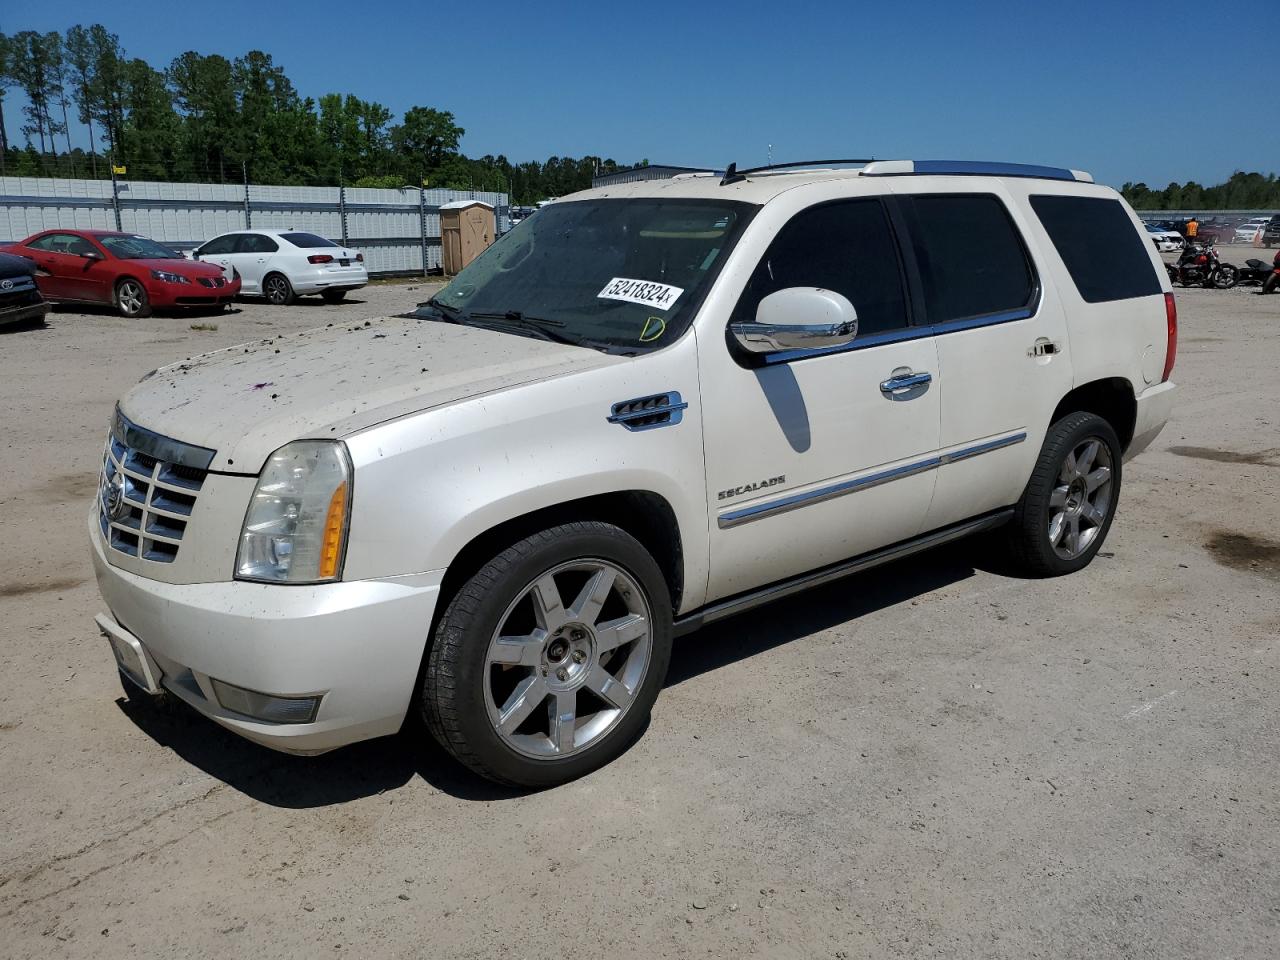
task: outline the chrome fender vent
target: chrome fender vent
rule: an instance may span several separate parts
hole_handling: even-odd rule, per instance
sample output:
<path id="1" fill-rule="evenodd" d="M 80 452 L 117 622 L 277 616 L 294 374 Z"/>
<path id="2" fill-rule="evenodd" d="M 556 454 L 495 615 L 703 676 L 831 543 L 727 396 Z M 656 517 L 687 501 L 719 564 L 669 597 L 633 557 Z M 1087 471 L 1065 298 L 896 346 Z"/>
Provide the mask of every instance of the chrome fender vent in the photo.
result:
<path id="1" fill-rule="evenodd" d="M 678 424 L 682 418 L 682 411 L 689 407 L 678 392 L 670 392 L 648 396 L 617 403 L 612 406 L 611 415 L 607 418 L 610 423 L 620 424 L 630 431 L 640 431 Z"/>

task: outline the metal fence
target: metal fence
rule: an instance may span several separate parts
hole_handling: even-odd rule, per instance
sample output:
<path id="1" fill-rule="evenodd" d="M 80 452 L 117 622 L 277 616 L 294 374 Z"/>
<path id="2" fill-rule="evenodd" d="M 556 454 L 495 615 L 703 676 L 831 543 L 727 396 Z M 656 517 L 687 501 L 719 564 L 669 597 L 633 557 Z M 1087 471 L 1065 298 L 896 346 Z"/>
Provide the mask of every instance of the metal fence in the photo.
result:
<path id="1" fill-rule="evenodd" d="M 0 242 L 15 242 L 42 230 L 58 228 L 121 230 L 146 235 L 178 250 L 188 250 L 221 233 L 249 228 L 305 230 L 362 250 L 371 275 L 423 274 L 442 268 L 439 206 L 450 201 L 476 199 L 495 207 L 498 235 L 510 228 L 509 197 L 502 193 L 413 188 L 391 189 L 187 183 L 0 177 Z"/>

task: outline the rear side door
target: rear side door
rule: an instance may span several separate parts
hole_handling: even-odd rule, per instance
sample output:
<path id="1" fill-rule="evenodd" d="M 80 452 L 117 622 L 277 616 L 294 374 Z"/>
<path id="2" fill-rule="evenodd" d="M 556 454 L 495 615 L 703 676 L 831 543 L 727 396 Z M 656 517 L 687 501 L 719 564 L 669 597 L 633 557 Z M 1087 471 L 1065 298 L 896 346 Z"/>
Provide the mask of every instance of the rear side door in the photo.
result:
<path id="1" fill-rule="evenodd" d="M 932 189 L 897 183 L 898 202 L 909 231 L 928 320 L 937 346 L 941 405 L 939 457 L 942 461 L 926 525 L 931 530 L 1016 503 L 1030 475 L 1058 401 L 1072 388 L 1072 374 L 1065 315 L 1056 292 L 1050 287 L 1025 238 L 1029 231 L 1023 214 L 998 181 L 987 181 L 981 190 L 963 182 L 957 191 L 952 180 Z"/>
<path id="2" fill-rule="evenodd" d="M 262 290 L 262 281 L 273 257 L 280 247 L 276 240 L 264 234 L 248 233 L 238 235 L 235 261 L 242 278 L 242 291 L 257 293 Z"/>

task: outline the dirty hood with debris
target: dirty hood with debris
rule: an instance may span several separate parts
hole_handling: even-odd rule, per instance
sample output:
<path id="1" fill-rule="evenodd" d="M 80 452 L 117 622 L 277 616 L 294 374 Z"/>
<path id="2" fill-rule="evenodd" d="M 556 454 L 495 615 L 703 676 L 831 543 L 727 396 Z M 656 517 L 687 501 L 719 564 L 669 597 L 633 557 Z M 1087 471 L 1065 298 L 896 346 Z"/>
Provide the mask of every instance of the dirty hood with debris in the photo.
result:
<path id="1" fill-rule="evenodd" d="M 445 404 L 584 369 L 628 361 L 584 347 L 553 343 L 509 333 L 414 318 L 384 318 L 282 335 L 190 358 L 155 371 L 130 391 L 119 404 L 123 414 L 138 425 L 172 438 L 216 450 L 211 470 L 255 475 L 272 451 L 297 438 L 339 438 L 384 421 Z"/>

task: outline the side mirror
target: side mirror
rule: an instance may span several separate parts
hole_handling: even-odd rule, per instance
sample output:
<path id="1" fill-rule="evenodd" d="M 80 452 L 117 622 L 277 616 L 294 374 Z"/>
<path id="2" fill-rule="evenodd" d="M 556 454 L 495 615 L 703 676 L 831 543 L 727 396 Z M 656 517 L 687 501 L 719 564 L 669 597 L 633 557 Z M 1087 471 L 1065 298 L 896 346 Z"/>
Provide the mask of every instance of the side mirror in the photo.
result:
<path id="1" fill-rule="evenodd" d="M 793 287 L 777 291 L 763 298 L 758 305 L 755 322 L 738 322 L 730 325 L 730 330 L 738 344 L 750 354 L 765 354 L 790 350 L 819 349 L 846 345 L 854 340 L 859 325 L 856 310 L 847 298 L 835 291 L 814 287 Z"/>
<path id="2" fill-rule="evenodd" d="M 89 261 L 100 261 L 104 259 L 103 255 L 96 250 L 90 250 L 81 254 L 81 257 Z"/>

